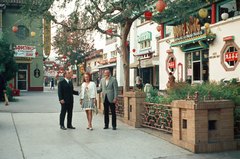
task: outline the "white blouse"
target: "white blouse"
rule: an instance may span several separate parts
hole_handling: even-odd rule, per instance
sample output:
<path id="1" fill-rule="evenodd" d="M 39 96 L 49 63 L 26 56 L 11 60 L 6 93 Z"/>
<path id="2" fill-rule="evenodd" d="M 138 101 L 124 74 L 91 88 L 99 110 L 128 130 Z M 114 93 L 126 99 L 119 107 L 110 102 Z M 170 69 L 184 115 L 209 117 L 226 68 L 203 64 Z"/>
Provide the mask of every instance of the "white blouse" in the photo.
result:
<path id="1" fill-rule="evenodd" d="M 88 87 L 90 98 L 96 98 L 97 100 L 97 93 L 96 84 L 93 82 L 91 80 L 88 86 Z M 80 99 L 84 99 L 84 96 L 86 85 L 85 81 L 83 84 L 82 82 L 81 88 Z"/>

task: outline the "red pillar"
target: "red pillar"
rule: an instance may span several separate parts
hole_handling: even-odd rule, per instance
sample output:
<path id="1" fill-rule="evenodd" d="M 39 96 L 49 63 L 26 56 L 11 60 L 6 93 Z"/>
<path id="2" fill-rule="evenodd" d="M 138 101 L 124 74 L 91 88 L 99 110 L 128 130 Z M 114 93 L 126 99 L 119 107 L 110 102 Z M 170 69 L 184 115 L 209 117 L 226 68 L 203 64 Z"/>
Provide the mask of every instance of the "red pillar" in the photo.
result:
<path id="1" fill-rule="evenodd" d="M 211 24 L 217 23 L 216 22 L 216 4 L 214 4 L 216 3 L 212 4 L 211 18 Z"/>
<path id="2" fill-rule="evenodd" d="M 161 39 L 164 39 L 164 23 L 161 23 Z"/>

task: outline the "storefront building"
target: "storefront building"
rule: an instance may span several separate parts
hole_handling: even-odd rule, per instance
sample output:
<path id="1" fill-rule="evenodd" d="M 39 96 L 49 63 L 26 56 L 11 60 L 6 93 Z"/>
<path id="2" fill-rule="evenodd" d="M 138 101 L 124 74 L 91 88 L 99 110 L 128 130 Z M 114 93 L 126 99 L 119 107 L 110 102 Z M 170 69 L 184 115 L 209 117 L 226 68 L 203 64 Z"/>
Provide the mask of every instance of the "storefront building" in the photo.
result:
<path id="1" fill-rule="evenodd" d="M 26 24 L 21 20 L 22 16 L 18 10 L 19 8 L 20 2 L 10 2 L 7 4 L 5 4 L 0 15 L 2 20 L 2 31 L 7 39 L 9 43 L 13 43 L 15 45 L 11 48 L 14 53 L 14 58 L 18 66 L 19 70 L 15 78 L 9 82 L 13 84 L 14 89 L 18 89 L 22 91 L 43 91 L 43 86 L 44 80 L 43 73 L 43 36 L 42 38 L 43 29 L 37 29 L 43 25 L 43 18 L 41 15 L 37 18 L 33 19 L 31 26 L 26 26 Z M 16 32 L 13 32 L 12 27 L 15 26 L 18 28 Z M 50 46 L 50 36 L 48 40 Z M 45 49 L 45 53 L 51 53 L 46 51 Z M 48 29 L 51 30 L 50 26 Z"/>
<path id="2" fill-rule="evenodd" d="M 165 65 L 159 65 L 160 77 L 159 81 L 160 83 L 160 90 L 164 90 L 168 81 L 168 77 L 169 73 L 173 73 L 177 81 L 186 81 L 192 84 L 214 81 L 219 81 L 223 79 L 228 80 L 235 78 L 239 81 L 240 71 L 240 67 L 238 66 L 240 59 L 238 58 L 240 53 L 240 37 L 236 31 L 239 30 L 240 20 L 239 13 L 240 9 L 236 2 L 237 1 L 225 1 L 223 2 L 215 3 L 207 8 L 210 21 L 211 24 L 200 24 L 199 19 L 193 17 L 193 23 L 187 23 L 182 25 L 188 27 L 174 26 L 172 29 L 172 36 L 159 40 L 159 62 Z M 228 19 L 223 20 L 223 16 L 224 12 L 228 13 Z M 168 27 L 166 23 L 165 28 Z"/>
<path id="3" fill-rule="evenodd" d="M 134 22 L 132 27 L 130 31 L 130 84 L 131 88 L 137 84 L 137 79 L 139 78 L 141 79 L 143 84 L 150 84 L 154 87 L 158 89 L 159 83 L 159 58 L 157 53 L 158 51 L 158 47 L 157 42 L 161 35 L 157 32 L 156 28 L 157 24 L 155 22 L 151 21 L 146 21 L 143 19 L 139 19 Z"/>

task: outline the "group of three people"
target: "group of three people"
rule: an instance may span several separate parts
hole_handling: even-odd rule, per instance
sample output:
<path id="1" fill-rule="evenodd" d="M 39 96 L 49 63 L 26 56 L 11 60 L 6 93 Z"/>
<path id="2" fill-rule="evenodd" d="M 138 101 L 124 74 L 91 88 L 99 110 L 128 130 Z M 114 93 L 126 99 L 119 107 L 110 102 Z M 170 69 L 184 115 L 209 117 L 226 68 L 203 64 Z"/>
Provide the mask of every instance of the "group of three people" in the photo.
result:
<path id="1" fill-rule="evenodd" d="M 102 93 L 102 101 L 104 105 L 104 122 L 105 124 L 104 129 L 108 129 L 109 125 L 109 107 L 110 107 L 112 115 L 112 126 L 113 130 L 116 130 L 116 121 L 115 104 L 117 103 L 118 91 L 118 85 L 117 80 L 113 77 L 110 76 L 110 69 L 105 69 L 104 74 L 105 78 L 101 79 L 100 83 L 100 87 L 97 91 L 96 85 L 92 80 L 91 75 L 89 72 L 85 72 L 83 76 L 83 83 L 81 86 L 81 91 L 77 92 L 78 91 L 74 91 L 72 83 L 70 81 L 71 77 L 71 73 L 67 70 L 64 74 L 64 79 L 58 83 L 58 94 L 59 100 L 61 104 L 60 123 L 60 127 L 62 130 L 66 130 L 64 123 L 66 112 L 68 112 L 67 117 L 67 128 L 70 129 L 76 129 L 72 125 L 73 98 L 73 94 L 75 95 L 79 95 L 80 93 L 80 104 L 83 111 L 85 109 L 88 122 L 88 124 L 87 129 L 92 130 L 93 130 L 92 123 L 92 112 L 97 106 L 97 93 L 103 92 Z"/>

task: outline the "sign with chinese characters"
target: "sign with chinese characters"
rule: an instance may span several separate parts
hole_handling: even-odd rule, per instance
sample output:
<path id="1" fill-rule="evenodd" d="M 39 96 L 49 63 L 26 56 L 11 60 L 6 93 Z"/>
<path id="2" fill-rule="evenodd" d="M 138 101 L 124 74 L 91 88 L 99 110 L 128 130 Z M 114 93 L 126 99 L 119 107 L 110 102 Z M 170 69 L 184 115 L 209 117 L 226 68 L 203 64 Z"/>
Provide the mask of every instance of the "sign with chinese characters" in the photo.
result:
<path id="1" fill-rule="evenodd" d="M 171 61 L 168 63 L 168 67 L 171 68 L 175 68 L 175 61 Z"/>
<path id="2" fill-rule="evenodd" d="M 201 25 L 199 24 L 200 20 L 198 18 L 194 18 L 192 23 L 188 23 L 188 22 L 184 24 L 176 26 L 173 27 L 174 41 L 177 41 L 182 40 L 188 38 L 189 38 L 200 35 L 204 33 L 205 32 L 201 31 Z"/>
<path id="3" fill-rule="evenodd" d="M 15 49 L 14 47 L 14 57 L 28 57 L 35 58 L 36 47 L 34 46 L 19 45 L 16 45 Z"/>
<path id="4" fill-rule="evenodd" d="M 57 72 L 53 71 L 46 71 L 45 74 L 47 76 L 57 76 Z"/>
<path id="5" fill-rule="evenodd" d="M 34 71 L 34 76 L 37 78 L 41 77 L 40 76 L 40 71 L 37 67 Z"/>
<path id="6" fill-rule="evenodd" d="M 232 52 L 230 53 L 225 53 L 225 62 L 233 61 L 237 61 L 238 59 L 238 52 Z"/>
<path id="7" fill-rule="evenodd" d="M 146 61 L 145 60 L 141 60 L 140 62 L 140 66 L 143 68 L 146 67 Z"/>
<path id="8" fill-rule="evenodd" d="M 80 72 L 83 73 L 84 73 L 84 66 L 81 66 L 80 68 Z"/>
<path id="9" fill-rule="evenodd" d="M 44 21 L 44 52 L 46 56 L 49 56 L 50 55 L 51 47 L 51 21 L 48 21 L 48 23 L 45 19 Z"/>
<path id="10" fill-rule="evenodd" d="M 143 33 L 139 35 L 141 36 L 138 36 L 138 42 L 149 40 L 152 40 L 152 33 L 149 31 Z"/>

